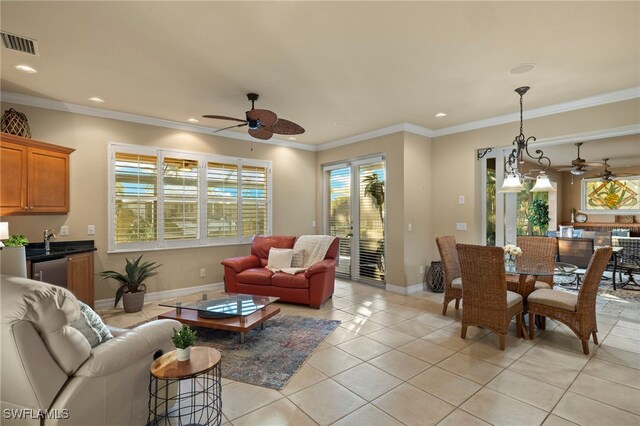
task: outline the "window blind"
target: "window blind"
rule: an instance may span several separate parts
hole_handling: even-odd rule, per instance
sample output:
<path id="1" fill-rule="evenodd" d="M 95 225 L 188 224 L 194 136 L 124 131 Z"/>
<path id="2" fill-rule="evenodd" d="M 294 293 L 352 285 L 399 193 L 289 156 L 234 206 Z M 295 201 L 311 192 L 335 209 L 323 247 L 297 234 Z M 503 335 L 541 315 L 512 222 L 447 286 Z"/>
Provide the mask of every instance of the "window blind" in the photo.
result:
<path id="1" fill-rule="evenodd" d="M 157 237 L 157 197 L 158 193 L 157 182 L 157 157 L 153 156 L 117 152 L 115 156 L 114 172 L 115 178 L 113 227 L 115 243 L 124 243 L 154 241 Z"/>
<path id="2" fill-rule="evenodd" d="M 375 174 L 380 182 L 385 182 L 385 174 L 384 163 L 373 163 L 358 166 L 359 186 L 359 221 L 360 225 L 359 232 L 359 250 L 360 272 L 360 277 L 380 281 L 384 281 L 385 269 L 385 258 L 384 207 L 380 207 L 376 202 L 376 198 L 366 194 L 365 190 L 367 185 L 366 178 L 371 177 Z"/>
<path id="3" fill-rule="evenodd" d="M 194 160 L 190 160 L 168 157 L 164 157 L 163 162 L 163 186 L 164 240 L 199 239 L 199 207 L 198 162 Z"/>
<path id="4" fill-rule="evenodd" d="M 243 165 L 241 169 L 241 196 L 242 200 L 241 204 L 242 214 L 242 236 L 247 237 L 266 234 L 269 227 L 267 209 L 268 211 L 268 168 L 266 167 Z"/>
<path id="5" fill-rule="evenodd" d="M 347 276 L 350 274 L 351 262 L 351 241 L 350 236 L 352 223 L 351 216 L 351 199 L 350 195 L 351 187 L 351 168 L 347 168 L 333 169 L 328 172 L 329 184 L 329 215 L 328 219 L 329 231 L 329 235 L 337 236 L 340 238 L 339 253 L 340 259 L 336 271 L 338 275 Z"/>
<path id="6" fill-rule="evenodd" d="M 214 162 L 209 162 L 207 166 L 207 236 L 211 238 L 226 238 L 238 236 L 238 166 L 235 164 L 230 164 Z"/>

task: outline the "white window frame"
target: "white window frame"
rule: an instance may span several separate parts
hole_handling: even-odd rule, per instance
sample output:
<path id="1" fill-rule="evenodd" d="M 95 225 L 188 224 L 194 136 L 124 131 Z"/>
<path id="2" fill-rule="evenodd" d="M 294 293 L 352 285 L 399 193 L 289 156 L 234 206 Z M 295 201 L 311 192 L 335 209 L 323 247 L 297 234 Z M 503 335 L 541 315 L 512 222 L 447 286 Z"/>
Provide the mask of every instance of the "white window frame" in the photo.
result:
<path id="1" fill-rule="evenodd" d="M 267 206 L 266 225 L 267 235 L 272 233 L 272 222 L 273 195 L 272 162 L 267 160 L 259 160 L 178 150 L 127 144 L 116 142 L 108 142 L 108 253 L 139 251 L 147 251 L 199 247 L 233 245 L 251 243 L 253 236 L 242 237 L 242 166 L 266 167 L 267 171 Z M 115 156 L 117 152 L 155 156 L 158 166 L 157 185 L 158 191 L 157 202 L 158 208 L 157 227 L 157 240 L 145 242 L 123 243 L 115 243 Z M 198 161 L 199 215 L 199 238 L 195 239 L 164 241 L 164 199 L 162 165 L 165 157 L 181 158 Z M 235 164 L 238 168 L 238 229 L 236 238 L 209 238 L 207 230 L 207 166 L 209 162 Z"/>

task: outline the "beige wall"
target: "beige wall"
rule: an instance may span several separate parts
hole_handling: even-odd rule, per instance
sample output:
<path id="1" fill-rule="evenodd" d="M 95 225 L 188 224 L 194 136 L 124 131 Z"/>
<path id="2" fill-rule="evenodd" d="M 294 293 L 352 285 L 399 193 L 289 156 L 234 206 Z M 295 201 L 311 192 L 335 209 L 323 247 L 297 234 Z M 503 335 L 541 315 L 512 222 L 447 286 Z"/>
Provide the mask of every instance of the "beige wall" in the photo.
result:
<path id="1" fill-rule="evenodd" d="M 250 142 L 214 136 L 38 108 L 3 103 L 2 110 L 13 107 L 28 117 L 33 139 L 75 148 L 70 160 L 71 190 L 71 212 L 67 215 L 13 216 L 2 217 L 3 222 L 8 220 L 11 234 L 23 233 L 33 242 L 42 241 L 42 232 L 47 228 L 53 228 L 57 234 L 62 225 L 69 225 L 69 237 L 58 237 L 57 241 L 94 239 L 98 249 L 95 255 L 95 272 L 110 269 L 123 270 L 124 257 L 136 254 L 108 254 L 107 223 L 108 219 L 107 146 L 109 141 L 231 156 L 273 161 L 273 234 L 301 235 L 317 233 L 311 222 L 316 219 L 316 153 L 308 151 L 254 142 L 252 152 Z M 248 244 L 144 252 L 145 259 L 162 263 L 161 273 L 149 280 L 148 291 L 153 292 L 192 286 L 221 282 L 224 274 L 219 261 L 229 257 L 248 254 Z M 113 298 L 115 283 L 96 278 L 95 299 Z M 96 236 L 88 236 L 86 231 L 89 224 L 96 225 Z M 201 268 L 206 268 L 207 276 L 200 279 L 199 272 Z"/>

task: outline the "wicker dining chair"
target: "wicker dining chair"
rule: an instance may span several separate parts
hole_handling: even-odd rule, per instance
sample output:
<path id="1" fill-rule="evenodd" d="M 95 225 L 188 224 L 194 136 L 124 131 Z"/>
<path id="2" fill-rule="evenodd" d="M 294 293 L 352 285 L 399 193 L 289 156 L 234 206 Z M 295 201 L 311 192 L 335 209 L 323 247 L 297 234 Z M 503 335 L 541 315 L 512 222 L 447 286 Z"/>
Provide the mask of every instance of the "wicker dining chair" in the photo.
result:
<path id="1" fill-rule="evenodd" d="M 517 236 L 517 246 L 522 249 L 522 254 L 516 258 L 516 265 L 520 268 L 550 272 L 554 271 L 557 248 L 557 242 L 556 238 L 539 236 Z M 544 288 L 549 289 L 553 288 L 553 275 L 537 277 L 534 287 L 536 289 Z M 507 281 L 517 284 L 520 275 L 514 274 L 506 274 Z"/>
<path id="2" fill-rule="evenodd" d="M 597 346 L 596 297 L 597 291 L 603 272 L 612 254 L 612 249 L 609 245 L 596 250 L 592 256 L 584 276 L 581 287 L 577 295 L 569 292 L 547 289 L 540 289 L 535 291 L 528 296 L 529 327 L 529 335 L 532 340 L 534 336 L 534 321 L 535 315 L 547 317 L 560 321 L 569 327 L 581 340 L 584 354 L 589 354 L 589 337 L 592 336 L 594 342 Z"/>
<path id="3" fill-rule="evenodd" d="M 436 238 L 436 241 L 444 269 L 444 298 L 442 315 L 446 315 L 448 304 L 455 299 L 455 309 L 459 309 L 459 303 L 462 298 L 462 282 L 458 254 L 456 250 L 456 242 L 454 236 L 442 236 Z"/>
<path id="4" fill-rule="evenodd" d="M 504 351 L 509 324 L 514 316 L 516 316 L 517 337 L 522 337 L 523 303 L 522 295 L 507 290 L 507 285 L 505 277 L 504 252 L 502 248 L 485 246 L 458 244 L 457 247 L 463 283 L 463 301 L 461 337 L 465 339 L 468 326 L 477 326 L 486 328 L 498 334 L 500 349 Z"/>

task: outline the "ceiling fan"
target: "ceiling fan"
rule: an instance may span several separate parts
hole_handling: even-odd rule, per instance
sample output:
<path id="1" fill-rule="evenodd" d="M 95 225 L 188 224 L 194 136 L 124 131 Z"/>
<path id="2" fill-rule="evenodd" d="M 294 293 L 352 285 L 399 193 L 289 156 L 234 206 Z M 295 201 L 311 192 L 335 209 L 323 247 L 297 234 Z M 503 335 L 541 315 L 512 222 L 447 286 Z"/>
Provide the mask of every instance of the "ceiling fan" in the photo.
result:
<path id="1" fill-rule="evenodd" d="M 580 157 L 580 148 L 583 144 L 583 142 L 579 142 L 574 144 L 578 149 L 578 154 L 577 158 L 572 161 L 570 166 L 560 166 L 557 170 L 561 172 L 564 171 L 568 171 L 572 174 L 578 176 L 585 174 L 589 169 L 601 167 L 605 165 L 604 163 L 594 162 L 588 162 Z"/>
<path id="2" fill-rule="evenodd" d="M 208 118 L 240 122 L 241 124 L 234 125 L 217 130 L 213 133 L 232 128 L 248 126 L 248 133 L 252 136 L 258 139 L 267 140 L 271 138 L 273 134 L 294 135 L 301 134 L 305 132 L 304 128 L 291 121 L 280 118 L 273 111 L 262 109 L 255 109 L 254 104 L 258 99 L 259 95 L 255 93 L 248 93 L 247 96 L 252 105 L 251 110 L 246 111 L 246 120 L 226 116 L 216 115 L 203 115 L 203 117 Z"/>
<path id="3" fill-rule="evenodd" d="M 610 165 L 608 163 L 609 158 L 603 158 L 604 169 L 596 176 L 591 177 L 599 177 L 601 181 L 606 182 L 610 182 L 617 179 L 621 177 L 630 176 L 634 175 L 631 173 L 614 173 L 609 170 Z"/>

